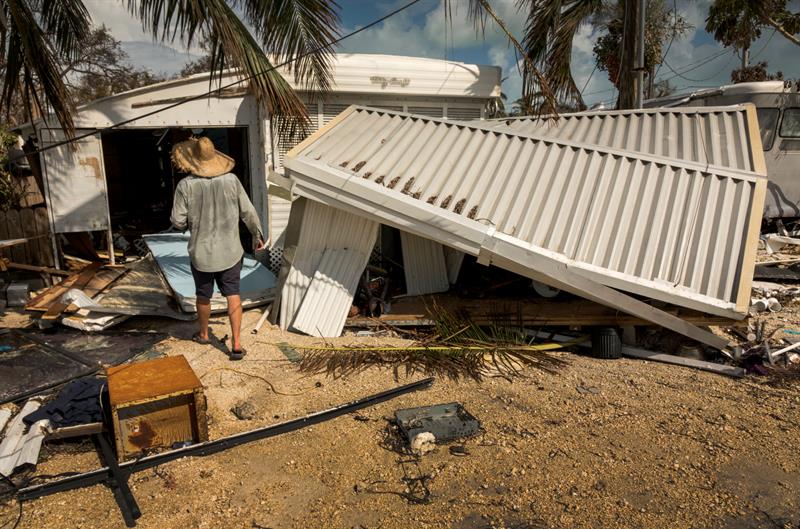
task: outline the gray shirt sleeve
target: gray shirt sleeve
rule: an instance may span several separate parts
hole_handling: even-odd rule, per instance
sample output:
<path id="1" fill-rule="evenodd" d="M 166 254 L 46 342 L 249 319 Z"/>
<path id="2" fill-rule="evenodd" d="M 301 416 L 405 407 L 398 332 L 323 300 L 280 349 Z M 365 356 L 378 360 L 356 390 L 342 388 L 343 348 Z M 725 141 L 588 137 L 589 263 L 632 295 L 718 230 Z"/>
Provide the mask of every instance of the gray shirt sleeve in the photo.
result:
<path id="1" fill-rule="evenodd" d="M 186 231 L 188 228 L 188 204 L 185 187 L 185 179 L 180 181 L 175 192 L 173 206 L 170 219 L 173 226 L 180 231 Z"/>
<path id="2" fill-rule="evenodd" d="M 263 236 L 260 221 L 258 215 L 254 206 L 248 197 L 241 183 L 237 177 L 236 182 L 238 190 L 238 200 L 240 215 L 241 219 L 247 227 L 251 234 L 257 241 L 255 242 L 263 240 Z"/>

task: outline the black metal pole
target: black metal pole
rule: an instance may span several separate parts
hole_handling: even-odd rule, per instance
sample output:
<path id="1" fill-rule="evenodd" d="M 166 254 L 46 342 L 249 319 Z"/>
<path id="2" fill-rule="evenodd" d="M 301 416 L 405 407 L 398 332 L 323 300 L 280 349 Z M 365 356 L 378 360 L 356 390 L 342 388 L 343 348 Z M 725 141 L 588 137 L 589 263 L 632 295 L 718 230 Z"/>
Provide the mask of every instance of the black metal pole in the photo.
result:
<path id="1" fill-rule="evenodd" d="M 326 410 L 318 412 L 293 420 L 167 452 L 146 457 L 119 465 L 119 469 L 127 475 L 150 468 L 187 456 L 203 456 L 219 452 L 232 447 L 302 429 L 394 398 L 407 393 L 430 387 L 434 383 L 434 378 L 428 378 L 395 388 Z M 90 486 L 106 481 L 114 477 L 109 467 L 104 467 L 93 471 L 41 484 L 20 489 L 17 496 L 19 501 L 26 501 L 68 490 Z"/>
<path id="2" fill-rule="evenodd" d="M 135 527 L 135 520 L 141 517 L 141 512 L 128 484 L 128 474 L 120 469 L 116 456 L 106 437 L 105 433 L 97 433 L 94 437 L 99 446 L 103 459 L 114 479 L 109 480 L 109 484 L 113 489 L 127 526 L 130 527 Z"/>

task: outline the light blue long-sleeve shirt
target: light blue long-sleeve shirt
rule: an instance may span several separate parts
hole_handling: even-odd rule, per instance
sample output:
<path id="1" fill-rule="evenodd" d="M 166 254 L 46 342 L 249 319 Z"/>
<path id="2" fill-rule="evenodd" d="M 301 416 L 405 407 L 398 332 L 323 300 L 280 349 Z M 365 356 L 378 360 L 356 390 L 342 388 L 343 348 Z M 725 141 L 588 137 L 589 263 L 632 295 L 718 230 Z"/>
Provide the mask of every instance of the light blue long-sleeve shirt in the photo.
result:
<path id="1" fill-rule="evenodd" d="M 181 231 L 190 230 L 188 250 L 193 265 L 197 270 L 205 272 L 219 272 L 232 267 L 241 260 L 244 252 L 239 235 L 239 220 L 242 220 L 256 241 L 263 240 L 260 222 L 256 211 L 237 177 L 230 172 L 220 176 L 209 178 L 205 177 L 189 176 L 181 180 L 176 188 L 171 216 L 171 221 L 174 227 Z"/>

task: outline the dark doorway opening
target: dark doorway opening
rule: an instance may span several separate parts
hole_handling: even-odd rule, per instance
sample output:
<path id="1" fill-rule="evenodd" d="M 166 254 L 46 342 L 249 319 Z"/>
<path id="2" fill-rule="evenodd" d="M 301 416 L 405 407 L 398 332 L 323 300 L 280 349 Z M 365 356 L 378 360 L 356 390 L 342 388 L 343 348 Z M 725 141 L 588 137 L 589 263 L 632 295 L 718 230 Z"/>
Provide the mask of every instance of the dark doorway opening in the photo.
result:
<path id="1" fill-rule="evenodd" d="M 101 134 L 112 229 L 115 235 L 121 235 L 129 242 L 135 241 L 144 234 L 161 232 L 169 229 L 174 191 L 179 181 L 187 175 L 178 171 L 171 163 L 170 154 L 172 146 L 193 136 L 207 136 L 213 141 L 216 148 L 234 159 L 236 163 L 232 171 L 239 179 L 250 197 L 250 174 L 247 127 L 230 127 L 226 128 L 175 128 L 120 130 L 111 131 Z M 244 248 L 250 248 L 251 243 L 249 234 L 245 229 L 241 236 Z"/>

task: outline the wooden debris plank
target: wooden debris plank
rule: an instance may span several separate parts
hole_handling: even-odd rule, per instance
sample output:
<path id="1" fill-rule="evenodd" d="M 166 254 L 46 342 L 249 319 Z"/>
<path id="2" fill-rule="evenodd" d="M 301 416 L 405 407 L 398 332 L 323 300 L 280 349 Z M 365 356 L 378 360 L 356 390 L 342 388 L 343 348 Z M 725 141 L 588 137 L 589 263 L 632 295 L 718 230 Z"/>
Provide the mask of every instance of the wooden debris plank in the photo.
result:
<path id="1" fill-rule="evenodd" d="M 77 437 L 82 436 L 87 436 L 102 433 L 105 429 L 102 422 L 92 422 L 94 423 L 89 423 L 72 426 L 68 426 L 55 429 L 46 434 L 45 441 L 57 440 Z"/>
<path id="2" fill-rule="evenodd" d="M 28 242 L 28 238 L 19 238 L 15 239 L 0 239 L 0 248 L 6 248 L 20 244 L 24 244 Z"/>
<path id="3" fill-rule="evenodd" d="M 8 268 L 50 274 L 52 275 L 69 276 L 73 274 L 67 271 L 44 266 L 29 265 L 11 262 L 1 257 L 2 265 Z"/>
<path id="4" fill-rule="evenodd" d="M 26 305 L 26 310 L 35 311 L 46 311 L 50 305 L 59 299 L 74 283 L 77 280 L 78 274 L 73 274 L 67 277 L 66 277 L 59 283 L 42 292 L 30 300 Z"/>
<path id="5" fill-rule="evenodd" d="M 82 290 L 91 280 L 101 265 L 100 263 L 92 263 L 82 270 L 73 284 L 72 288 Z M 50 305 L 45 313 L 41 318 L 45 320 L 53 320 L 58 318 L 67 308 L 69 304 L 63 302 L 59 299 L 54 303 Z"/>
<path id="6" fill-rule="evenodd" d="M 581 299 L 569 300 L 526 299 L 512 300 L 499 298 L 493 299 L 465 299 L 450 295 L 420 296 L 401 298 L 392 301 L 392 312 L 376 318 L 354 317 L 347 320 L 346 326 L 373 327 L 383 325 L 404 326 L 429 325 L 433 323 L 432 314 L 435 306 L 450 312 L 464 314 L 480 325 L 506 321 L 513 324 L 521 323 L 526 326 L 582 326 L 605 325 L 625 326 L 652 325 L 650 322 L 591 301 Z M 741 325 L 741 322 L 688 309 L 669 306 L 661 309 L 690 323 L 703 326 L 722 326 Z"/>
<path id="7" fill-rule="evenodd" d="M 122 267 L 110 266 L 106 265 L 95 274 L 88 283 L 81 289 L 89 298 L 93 298 L 104 291 L 121 278 L 128 273 L 129 269 Z M 63 311 L 71 314 L 77 311 L 78 307 L 72 304 Z"/>
<path id="8" fill-rule="evenodd" d="M 40 235 L 39 244 L 42 257 L 42 265 L 51 267 L 55 265 L 52 242 L 50 235 L 50 226 L 46 207 L 34 208 L 34 218 L 37 234 Z"/>

